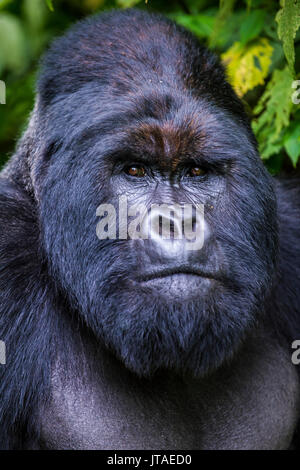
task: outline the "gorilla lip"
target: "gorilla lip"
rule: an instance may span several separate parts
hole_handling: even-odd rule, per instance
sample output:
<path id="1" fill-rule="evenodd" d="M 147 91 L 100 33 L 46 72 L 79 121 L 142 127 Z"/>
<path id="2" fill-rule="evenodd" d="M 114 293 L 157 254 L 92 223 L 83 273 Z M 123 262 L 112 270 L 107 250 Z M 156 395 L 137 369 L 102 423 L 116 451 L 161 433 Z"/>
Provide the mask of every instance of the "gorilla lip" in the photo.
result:
<path id="1" fill-rule="evenodd" d="M 218 276 L 214 274 L 202 271 L 195 269 L 188 268 L 183 268 L 177 267 L 179 268 L 170 268 L 154 271 L 150 273 L 143 274 L 139 279 L 140 282 L 147 282 L 156 279 L 174 276 L 179 275 L 196 276 L 200 278 L 204 278 L 218 280 Z"/>

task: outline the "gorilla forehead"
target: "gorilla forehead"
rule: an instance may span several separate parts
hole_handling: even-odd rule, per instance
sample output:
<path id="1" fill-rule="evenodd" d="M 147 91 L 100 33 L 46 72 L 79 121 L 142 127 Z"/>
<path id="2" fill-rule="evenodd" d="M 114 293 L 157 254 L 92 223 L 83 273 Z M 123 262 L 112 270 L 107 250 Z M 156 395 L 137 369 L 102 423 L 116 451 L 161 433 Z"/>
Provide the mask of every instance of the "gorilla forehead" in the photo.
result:
<path id="1" fill-rule="evenodd" d="M 111 97 L 108 88 L 93 82 L 82 86 L 81 89 L 54 102 L 47 108 L 48 120 L 53 130 L 50 134 L 45 127 L 45 140 L 52 152 L 54 141 L 61 141 L 66 149 L 79 155 L 96 160 L 122 154 L 125 148 L 127 156 L 147 159 L 160 164 L 166 169 L 174 170 L 178 164 L 186 159 L 208 159 L 212 164 L 237 162 L 259 159 L 258 155 L 247 130 L 239 125 L 239 121 L 227 111 L 210 102 L 206 98 L 194 97 L 189 93 L 183 91 L 177 93 L 163 86 L 153 90 L 142 85 L 138 93 Z"/>
<path id="2" fill-rule="evenodd" d="M 43 69 L 39 82 L 39 91 L 49 101 L 59 92 L 72 92 L 91 80 L 97 80 L 103 85 L 108 84 L 114 90 L 119 93 L 132 90 L 143 81 L 151 80 L 154 84 L 163 79 L 174 85 L 181 75 L 180 70 L 180 61 L 178 61 L 179 52 L 186 52 L 187 44 L 183 40 L 186 34 L 181 28 L 177 27 L 165 18 L 155 15 L 146 15 L 140 11 L 131 10 L 112 14 L 108 13 L 85 20 L 74 27 L 64 36 L 53 43 L 52 47 L 43 62 Z M 190 41 L 194 42 L 191 36 Z"/>
<path id="3" fill-rule="evenodd" d="M 102 14 L 83 21 L 74 27 L 63 37 L 55 41 L 43 61 L 38 86 L 41 107 L 47 106 L 51 103 L 63 99 L 69 94 L 73 94 L 87 83 L 94 83 L 100 85 L 104 95 L 112 99 L 127 96 L 129 101 L 131 96 L 146 98 L 145 87 L 152 91 L 147 102 L 148 113 L 157 115 L 161 108 L 161 95 L 157 101 L 153 90 L 163 89 L 168 90 L 164 97 L 165 107 L 171 107 L 173 99 L 168 91 L 173 90 L 173 95 L 178 96 L 183 93 L 196 97 L 206 97 L 210 103 L 216 103 L 219 107 L 230 109 L 232 115 L 238 117 L 240 123 L 252 134 L 242 105 L 226 81 L 223 68 L 213 54 L 200 45 L 196 38 L 180 26 L 159 15 L 130 9 L 125 11 Z"/>

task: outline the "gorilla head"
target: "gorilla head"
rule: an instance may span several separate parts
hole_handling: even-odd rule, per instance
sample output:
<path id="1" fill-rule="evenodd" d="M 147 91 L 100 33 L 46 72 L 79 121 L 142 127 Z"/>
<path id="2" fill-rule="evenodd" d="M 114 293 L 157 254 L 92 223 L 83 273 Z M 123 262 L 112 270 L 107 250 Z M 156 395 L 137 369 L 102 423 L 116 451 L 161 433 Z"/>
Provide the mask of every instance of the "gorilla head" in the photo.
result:
<path id="1" fill-rule="evenodd" d="M 29 149 L 23 179 L 37 202 L 42 248 L 49 271 L 58 289 L 68 300 L 70 315 L 79 315 L 101 344 L 108 348 L 132 371 L 141 376 L 149 376 L 157 370 L 166 368 L 199 376 L 217 367 L 235 352 L 245 336 L 263 313 L 265 297 L 272 279 L 277 244 L 276 211 L 272 182 L 261 162 L 249 124 L 240 102 L 226 81 L 221 65 L 192 35 L 166 19 L 134 10 L 101 15 L 84 21 L 54 43 L 45 58 L 38 86 L 38 97 L 31 124 L 25 136 L 25 147 Z M 186 240 L 112 238 L 99 240 L 96 234 L 97 206 L 110 203 L 118 210 L 119 196 L 126 196 L 129 208 L 138 203 L 149 209 L 152 204 L 180 204 L 203 205 L 205 224 L 204 246 L 197 250 L 188 250 Z"/>

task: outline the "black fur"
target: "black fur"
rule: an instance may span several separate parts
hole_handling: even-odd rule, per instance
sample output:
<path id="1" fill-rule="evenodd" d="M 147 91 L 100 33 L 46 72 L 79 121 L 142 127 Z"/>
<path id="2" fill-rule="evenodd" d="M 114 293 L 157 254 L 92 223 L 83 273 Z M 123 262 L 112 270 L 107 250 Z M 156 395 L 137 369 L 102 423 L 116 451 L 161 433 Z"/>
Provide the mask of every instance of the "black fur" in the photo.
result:
<path id="1" fill-rule="evenodd" d="M 86 332 L 110 350 L 136 375 L 151 377 L 159 370 L 168 368 L 178 374 L 190 374 L 200 379 L 215 370 L 234 355 L 257 324 L 265 321 L 289 351 L 291 341 L 300 337 L 299 296 L 300 267 L 299 228 L 299 181 L 274 182 L 262 165 L 248 120 L 240 102 L 227 82 L 220 63 L 187 32 L 164 18 L 132 10 L 93 17 L 77 25 L 65 36 L 54 43 L 44 60 L 38 86 L 38 101 L 29 126 L 15 154 L 2 173 L 0 180 L 0 338 L 7 344 L 7 366 L 0 366 L 0 448 L 36 448 L 39 434 L 38 412 L 50 391 L 51 368 L 59 354 L 70 355 L 68 345 L 74 331 Z M 111 176 L 116 160 L 132 154 L 157 155 L 165 166 L 198 152 L 212 176 L 203 183 L 189 182 L 185 195 L 175 192 L 178 201 L 203 202 L 208 209 L 207 218 L 214 233 L 197 260 L 197 264 L 218 271 L 220 287 L 203 296 L 195 296 L 183 302 L 173 301 L 134 284 L 134 277 L 148 257 L 133 241 L 113 240 L 99 241 L 96 236 L 96 207 L 103 202 L 117 203 L 118 188 L 124 184 L 119 176 Z M 169 198 L 166 188 L 154 200 L 141 188 L 135 191 L 148 204 Z"/>

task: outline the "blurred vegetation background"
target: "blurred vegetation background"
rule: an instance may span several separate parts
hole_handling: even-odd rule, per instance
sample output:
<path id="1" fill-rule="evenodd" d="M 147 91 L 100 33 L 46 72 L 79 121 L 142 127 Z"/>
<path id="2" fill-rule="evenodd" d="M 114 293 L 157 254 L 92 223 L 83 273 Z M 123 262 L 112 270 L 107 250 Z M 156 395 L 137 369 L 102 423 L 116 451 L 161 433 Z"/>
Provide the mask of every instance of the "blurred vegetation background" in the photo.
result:
<path id="1" fill-rule="evenodd" d="M 61 34 L 75 21 L 95 12 L 115 8 L 126 8 L 135 7 L 164 13 L 193 32 L 207 45 L 219 55 L 227 68 L 228 78 L 243 101 L 252 120 L 253 129 L 258 140 L 261 155 L 268 169 L 273 173 L 277 173 L 281 170 L 288 172 L 299 171 L 300 139 L 300 0 L 242 0 L 88 0 L 0 0 L 0 79 L 6 83 L 6 104 L 0 104 L 0 166 L 4 163 L 13 151 L 17 140 L 26 126 L 30 112 L 33 107 L 36 73 L 39 59 L 53 37 Z"/>

